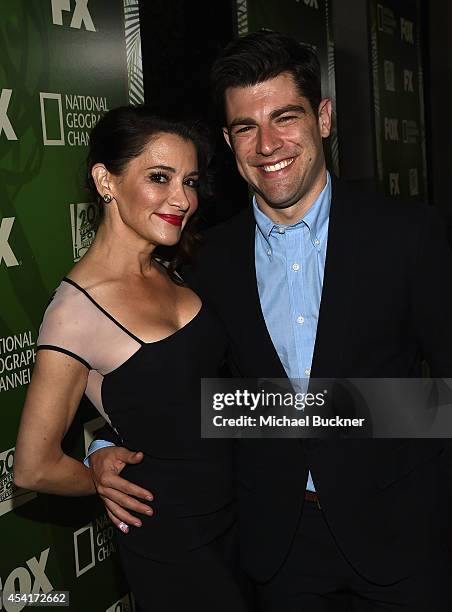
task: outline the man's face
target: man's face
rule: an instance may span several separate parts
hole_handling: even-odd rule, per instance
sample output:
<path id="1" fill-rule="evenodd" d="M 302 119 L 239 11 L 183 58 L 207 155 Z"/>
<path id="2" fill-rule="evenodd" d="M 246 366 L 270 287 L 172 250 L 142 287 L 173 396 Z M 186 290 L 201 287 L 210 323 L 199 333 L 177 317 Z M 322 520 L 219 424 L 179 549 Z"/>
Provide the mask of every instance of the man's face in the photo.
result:
<path id="1" fill-rule="evenodd" d="M 322 144 L 322 138 L 329 136 L 331 123 L 331 102 L 323 99 L 319 108 L 313 111 L 307 98 L 300 94 L 290 73 L 282 73 L 276 77 L 252 86 L 227 88 L 225 97 L 227 125 L 224 129 L 224 136 L 235 155 L 239 172 L 255 192 L 258 206 L 272 218 L 281 217 L 286 220 L 301 218 L 323 188 L 326 180 L 326 170 Z"/>

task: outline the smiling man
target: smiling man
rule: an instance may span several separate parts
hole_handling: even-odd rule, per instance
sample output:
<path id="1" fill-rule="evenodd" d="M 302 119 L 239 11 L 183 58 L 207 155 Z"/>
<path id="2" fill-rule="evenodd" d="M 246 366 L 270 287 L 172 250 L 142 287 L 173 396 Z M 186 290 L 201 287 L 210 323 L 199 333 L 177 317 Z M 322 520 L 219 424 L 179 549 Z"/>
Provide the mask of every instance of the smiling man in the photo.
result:
<path id="1" fill-rule="evenodd" d="M 331 129 L 331 101 L 321 98 L 319 65 L 313 50 L 282 34 L 260 31 L 232 42 L 212 67 L 213 95 L 223 115 L 224 135 L 236 159 L 239 172 L 254 192 L 253 205 L 208 233 L 198 269 L 189 278 L 194 289 L 218 311 L 230 338 L 230 365 L 236 375 L 251 378 L 404 378 L 421 376 L 423 359 L 428 362 L 432 376 L 452 377 L 452 260 L 442 227 L 431 207 L 402 203 L 359 192 L 329 176 L 321 144 Z M 445 523 L 447 481 L 442 462 L 446 440 L 349 440 L 337 439 L 240 440 L 238 448 L 241 555 L 243 566 L 258 586 L 259 609 L 266 612 L 380 611 L 445 612 L 451 611 L 450 564 L 448 560 Z M 122 449 L 104 449 L 92 458 L 97 485 L 111 516 L 134 523 L 137 519 L 121 507 L 143 512 L 144 505 L 123 493 L 146 496 L 116 475 L 123 462 L 136 462 L 139 457 Z"/>
<path id="2" fill-rule="evenodd" d="M 224 136 L 235 155 L 239 171 L 254 191 L 259 208 L 267 215 L 271 213 L 277 222 L 291 224 L 301 219 L 321 192 L 326 182 L 326 169 L 321 140 L 329 135 L 331 124 L 331 103 L 329 99 L 322 100 L 318 107 L 318 113 L 314 112 L 307 97 L 300 94 L 292 73 L 285 72 L 269 80 L 245 87 L 228 87 L 225 93 L 225 102 L 227 125 L 224 129 Z"/>

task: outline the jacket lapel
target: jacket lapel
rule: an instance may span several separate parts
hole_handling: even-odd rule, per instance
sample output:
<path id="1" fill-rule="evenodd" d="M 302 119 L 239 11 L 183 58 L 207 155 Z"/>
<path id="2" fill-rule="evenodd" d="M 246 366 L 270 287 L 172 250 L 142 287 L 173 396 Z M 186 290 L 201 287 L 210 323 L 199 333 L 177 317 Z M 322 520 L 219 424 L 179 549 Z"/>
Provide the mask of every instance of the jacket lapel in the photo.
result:
<path id="1" fill-rule="evenodd" d="M 326 262 L 320 308 L 311 374 L 312 378 L 331 378 L 343 376 L 346 360 L 347 335 L 350 329 L 351 313 L 355 283 L 357 254 L 356 237 L 361 207 L 357 197 L 342 184 L 333 178 Z M 227 325 L 241 363 L 248 377 L 286 378 L 286 374 L 271 340 L 262 312 L 257 284 L 255 265 L 255 222 L 252 208 L 250 207 L 237 216 L 236 223 L 228 228 L 228 235 L 234 236 L 234 249 L 228 249 L 227 262 L 223 269 L 230 278 L 221 280 L 221 286 L 227 288 L 218 301 L 218 309 Z"/>
<path id="2" fill-rule="evenodd" d="M 236 296 L 240 296 L 240 323 L 237 329 L 239 336 L 240 343 L 243 344 L 243 338 L 249 338 L 249 351 L 255 364 L 255 376 L 282 378 L 287 376 L 270 337 L 261 308 L 257 283 L 255 264 L 255 219 L 251 208 L 246 211 L 246 221 L 237 226 L 238 233 L 237 249 L 234 249 L 234 260 L 232 268 L 236 273 L 237 291 Z"/>
<path id="3" fill-rule="evenodd" d="M 354 293 L 357 255 L 356 244 L 356 233 L 359 223 L 357 217 L 359 213 L 359 207 L 355 205 L 353 195 L 337 181 L 333 179 L 332 197 L 328 235 L 327 252 L 323 285 L 311 376 L 322 378 L 339 377 L 344 375 L 345 351 L 350 326 L 351 308 Z"/>

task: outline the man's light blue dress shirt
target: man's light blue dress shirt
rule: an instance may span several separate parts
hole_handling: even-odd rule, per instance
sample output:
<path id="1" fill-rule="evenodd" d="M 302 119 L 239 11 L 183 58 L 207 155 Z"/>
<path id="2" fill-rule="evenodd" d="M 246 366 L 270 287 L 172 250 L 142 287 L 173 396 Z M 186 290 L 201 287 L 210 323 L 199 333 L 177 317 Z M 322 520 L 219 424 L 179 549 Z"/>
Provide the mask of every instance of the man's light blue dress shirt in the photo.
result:
<path id="1" fill-rule="evenodd" d="M 306 389 L 310 374 L 316 335 L 325 267 L 331 194 L 331 181 L 328 173 L 326 185 L 303 219 L 292 225 L 276 224 L 261 211 L 254 198 L 253 205 L 256 223 L 255 244 L 255 256 L 256 274 L 261 306 L 268 331 L 283 366 L 289 378 L 306 380 Z M 315 490 L 310 472 L 306 488 Z"/>
<path id="2" fill-rule="evenodd" d="M 302 220 L 292 225 L 275 224 L 258 207 L 254 198 L 253 205 L 256 223 L 255 244 L 255 258 L 256 274 L 261 307 L 269 334 L 288 377 L 292 379 L 304 379 L 307 383 L 309 379 L 315 342 L 325 267 L 331 194 L 331 179 L 327 172 L 327 183 Z M 100 448 L 114 444 L 101 440 L 96 440 L 90 446 L 87 457 Z M 306 487 L 310 490 L 315 490 L 310 472 Z M 89 465 L 86 457 L 85 464 Z"/>

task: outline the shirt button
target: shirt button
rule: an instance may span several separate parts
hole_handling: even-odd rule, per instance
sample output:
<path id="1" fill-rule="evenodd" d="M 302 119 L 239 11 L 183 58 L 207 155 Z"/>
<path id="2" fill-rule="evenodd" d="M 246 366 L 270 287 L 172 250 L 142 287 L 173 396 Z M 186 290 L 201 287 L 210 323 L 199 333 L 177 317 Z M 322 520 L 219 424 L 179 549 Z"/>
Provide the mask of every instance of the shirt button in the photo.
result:
<path id="1" fill-rule="evenodd" d="M 270 256 L 272 255 L 272 253 L 271 249 L 268 249 L 267 251 L 267 255 Z"/>
<path id="2" fill-rule="evenodd" d="M 292 266 L 292 270 L 294 271 L 298 271 L 300 268 L 300 264 L 296 263 L 293 263 Z"/>
<path id="3" fill-rule="evenodd" d="M 283 227 L 279 227 L 278 226 L 277 231 L 280 234 L 284 234 L 285 232 L 285 228 Z"/>
<path id="4" fill-rule="evenodd" d="M 300 323 L 298 324 L 303 325 L 305 321 L 304 317 L 300 315 L 300 316 L 297 317 L 297 323 Z"/>
<path id="5" fill-rule="evenodd" d="M 314 246 L 318 246 L 320 245 L 320 241 L 319 239 L 315 239 L 314 244 L 316 245 Z"/>
<path id="6" fill-rule="evenodd" d="M 304 372 L 306 376 L 309 376 L 311 372 L 311 369 L 307 368 Z"/>

